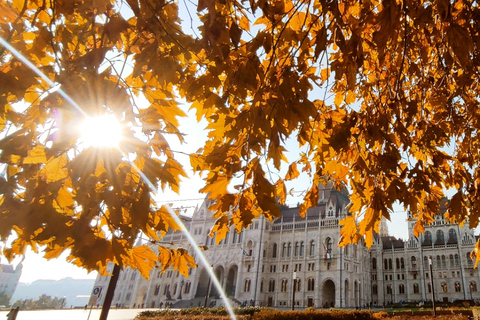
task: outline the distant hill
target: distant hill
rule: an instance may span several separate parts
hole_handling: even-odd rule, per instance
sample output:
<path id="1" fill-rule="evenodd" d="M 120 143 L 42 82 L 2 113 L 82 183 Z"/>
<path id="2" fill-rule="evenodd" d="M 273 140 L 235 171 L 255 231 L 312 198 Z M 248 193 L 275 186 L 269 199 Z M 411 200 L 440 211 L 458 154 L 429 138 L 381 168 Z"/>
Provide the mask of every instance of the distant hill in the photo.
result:
<path id="1" fill-rule="evenodd" d="M 79 279 L 66 278 L 59 280 L 39 280 L 35 281 L 30 284 L 23 283 L 19 283 L 11 300 L 12 305 L 16 300 L 33 299 L 38 299 L 43 294 L 58 298 L 65 297 L 66 299 L 66 306 L 71 307 L 84 306 L 88 302 L 95 280 L 93 279 Z"/>

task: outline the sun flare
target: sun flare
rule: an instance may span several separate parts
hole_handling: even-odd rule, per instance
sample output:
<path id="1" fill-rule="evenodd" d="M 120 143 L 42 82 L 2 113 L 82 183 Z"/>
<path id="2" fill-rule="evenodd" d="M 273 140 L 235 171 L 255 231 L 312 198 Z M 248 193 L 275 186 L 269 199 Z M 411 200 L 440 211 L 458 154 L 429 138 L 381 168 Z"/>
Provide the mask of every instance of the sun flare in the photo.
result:
<path id="1" fill-rule="evenodd" d="M 93 117 L 89 117 L 82 121 L 79 127 L 80 136 L 82 141 L 86 147 L 117 147 L 123 138 L 122 133 L 122 124 L 112 115 L 103 115 L 105 116 Z"/>

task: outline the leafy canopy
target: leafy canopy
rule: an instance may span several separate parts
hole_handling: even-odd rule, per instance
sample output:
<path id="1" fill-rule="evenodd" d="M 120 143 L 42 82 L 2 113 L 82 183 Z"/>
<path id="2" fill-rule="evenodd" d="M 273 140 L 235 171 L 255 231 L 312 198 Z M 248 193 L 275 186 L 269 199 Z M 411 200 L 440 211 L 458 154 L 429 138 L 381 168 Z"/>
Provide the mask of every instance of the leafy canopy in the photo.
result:
<path id="1" fill-rule="evenodd" d="M 477 227 L 480 211 L 479 137 L 480 117 L 478 93 L 480 9 L 477 1 L 361 0 L 257 0 L 245 1 L 199 0 L 195 8 L 176 1 L 128 0 L 86 0 L 82 1 L 0 0 L 0 35 L 35 65 L 56 85 L 48 84 L 5 48 L 0 48 L 0 97 L 1 159 L 4 175 L 0 180 L 0 236 L 3 242 L 14 232 L 16 240 L 4 248 L 6 257 L 22 254 L 27 246 L 46 246 L 45 256 L 51 258 L 70 248 L 70 260 L 89 269 L 104 268 L 106 260 L 133 266 L 140 263 L 144 274 L 158 261 L 184 269 L 194 263 L 185 252 L 161 247 L 158 259 L 148 247 L 132 248 L 139 231 L 155 239 L 158 233 L 176 227 L 164 208 L 157 209 L 148 186 L 133 165 L 139 168 L 152 183 L 178 192 L 180 177 L 185 176 L 184 167 L 176 160 L 168 142 L 172 135 L 182 140 L 177 118 L 185 115 L 178 103 L 184 98 L 196 112 L 197 118 L 207 120 L 208 140 L 200 151 L 190 157 L 193 170 L 205 173 L 206 186 L 202 190 L 214 201 L 217 241 L 231 228 L 241 229 L 261 214 L 272 220 L 280 215 L 278 204 L 288 197 L 286 182 L 306 175 L 309 180 L 300 214 L 318 202 L 318 184 L 333 180 L 336 186 L 350 185 L 353 216 L 343 220 L 342 245 L 365 237 L 369 245 L 382 217 L 388 218 L 394 202 L 398 201 L 417 218 L 417 235 L 438 211 L 445 189 L 458 190 L 449 203 L 448 219 L 459 222 L 469 219 L 471 227 Z M 57 90 L 65 91 L 88 115 L 111 113 L 125 125 L 125 140 L 118 149 L 82 149 L 72 127 L 81 115 Z M 302 150 L 296 159 L 286 162 L 286 139 L 295 138 Z M 142 96 L 149 102 L 137 103 Z M 179 4 L 184 18 L 179 19 Z"/>

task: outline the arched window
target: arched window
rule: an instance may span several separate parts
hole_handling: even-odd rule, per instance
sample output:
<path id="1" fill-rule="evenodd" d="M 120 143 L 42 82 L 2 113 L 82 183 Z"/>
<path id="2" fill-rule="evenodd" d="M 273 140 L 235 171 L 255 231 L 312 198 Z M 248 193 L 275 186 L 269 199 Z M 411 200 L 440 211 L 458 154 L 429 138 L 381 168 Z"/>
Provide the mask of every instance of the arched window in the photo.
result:
<path id="1" fill-rule="evenodd" d="M 296 258 L 299 254 L 299 242 L 295 242 L 295 246 L 294 255 Z"/>
<path id="2" fill-rule="evenodd" d="M 400 269 L 400 262 L 399 258 L 396 258 L 396 268 L 397 270 Z"/>
<path id="3" fill-rule="evenodd" d="M 418 294 L 419 292 L 419 286 L 416 282 L 414 285 L 413 283 L 413 293 L 414 293 Z"/>
<path id="4" fill-rule="evenodd" d="M 442 264 L 442 268 L 446 268 L 446 260 L 445 255 L 442 255 L 441 258 Z"/>
<path id="5" fill-rule="evenodd" d="M 326 255 L 327 257 L 331 257 L 332 253 L 333 241 L 329 236 L 325 241 L 327 253 Z"/>
<path id="6" fill-rule="evenodd" d="M 392 259 L 389 259 L 388 263 L 389 261 L 389 269 L 392 270 L 393 268 L 392 263 Z"/>
<path id="7" fill-rule="evenodd" d="M 311 256 L 315 255 L 315 242 L 316 241 L 312 240 L 310 242 L 310 248 L 309 255 Z"/>
<path id="8" fill-rule="evenodd" d="M 291 242 L 289 242 L 288 245 L 287 253 L 287 257 L 290 257 L 291 256 L 292 246 Z"/>
<path id="9" fill-rule="evenodd" d="M 454 259 L 453 254 L 450 254 L 449 258 L 450 262 L 450 267 L 454 267 Z"/>
<path id="10" fill-rule="evenodd" d="M 275 242 L 273 245 L 272 258 L 276 258 L 277 256 L 277 245 Z"/>
<path id="11" fill-rule="evenodd" d="M 469 252 L 466 253 L 467 262 L 469 265 L 473 264 L 474 261 L 471 257 L 471 253 Z"/>
<path id="12" fill-rule="evenodd" d="M 373 284 L 372 287 L 372 294 L 378 294 L 378 288 L 376 284 Z"/>
<path id="13" fill-rule="evenodd" d="M 411 263 L 412 269 L 416 269 L 417 267 L 417 263 L 416 258 L 415 256 L 411 256 Z"/>
<path id="14" fill-rule="evenodd" d="M 447 285 L 444 281 L 442 284 L 441 282 L 441 289 L 443 293 L 449 292 L 448 291 Z"/>
<path id="15" fill-rule="evenodd" d="M 450 229 L 449 232 L 449 237 L 448 242 L 454 244 L 456 244 L 458 242 L 457 237 L 456 231 L 454 229 Z"/>
<path id="16" fill-rule="evenodd" d="M 472 292 L 477 292 L 477 285 L 475 281 L 471 281 L 470 284 L 471 293 Z"/>
<path id="17" fill-rule="evenodd" d="M 348 256 L 349 252 L 349 245 L 346 245 L 344 248 L 345 257 L 346 256 Z"/>
<path id="18" fill-rule="evenodd" d="M 455 282 L 454 287 L 455 285 L 455 292 L 461 292 L 461 287 L 460 282 Z"/>
<path id="19" fill-rule="evenodd" d="M 311 279 L 308 279 L 307 287 L 307 291 L 314 291 L 315 287 L 314 289 L 314 284 L 315 282 L 313 278 L 309 278 Z"/>
<path id="20" fill-rule="evenodd" d="M 405 268 L 405 264 L 403 256 L 400 260 L 400 268 L 403 269 Z"/>
<path id="21" fill-rule="evenodd" d="M 296 286 L 296 290 L 297 292 L 301 291 L 301 281 L 300 279 L 296 279 L 295 282 Z"/>
<path id="22" fill-rule="evenodd" d="M 303 240 L 300 244 L 300 255 L 301 257 L 304 256 L 305 246 Z"/>
<path id="23" fill-rule="evenodd" d="M 281 292 L 286 292 L 288 287 L 288 280 L 286 279 L 282 279 L 281 284 Z"/>
<path id="24" fill-rule="evenodd" d="M 375 270 L 376 270 L 377 266 L 377 262 L 376 258 L 372 258 L 372 269 Z"/>
<path id="25" fill-rule="evenodd" d="M 431 294 L 432 290 L 431 283 L 428 283 L 427 289 L 429 294 L 430 292 Z"/>
<path id="26" fill-rule="evenodd" d="M 404 284 L 399 284 L 399 294 L 405 294 L 405 288 Z"/>
<path id="27" fill-rule="evenodd" d="M 250 281 L 250 279 L 246 279 L 244 283 L 244 292 L 250 292 L 251 279 Z"/>
<path id="28" fill-rule="evenodd" d="M 393 294 L 392 287 L 391 285 L 387 285 L 386 292 L 387 290 L 387 294 L 391 294 L 389 295 Z"/>
<path id="29" fill-rule="evenodd" d="M 260 285 L 260 292 L 263 292 L 264 288 L 264 282 L 265 281 L 261 280 Z"/>
<path id="30" fill-rule="evenodd" d="M 388 270 L 388 260 L 386 259 L 384 259 L 384 269 L 387 270 Z"/>
<path id="31" fill-rule="evenodd" d="M 432 240 L 432 236 L 430 231 L 425 231 L 424 236 L 424 242 L 430 242 L 431 245 Z"/>
<path id="32" fill-rule="evenodd" d="M 438 254 L 436 257 L 436 264 L 438 268 L 441 268 L 441 262 L 440 257 Z"/>
<path id="33" fill-rule="evenodd" d="M 155 287 L 154 294 L 156 296 L 159 294 L 160 290 L 160 285 L 156 285 Z"/>
<path id="34" fill-rule="evenodd" d="M 455 267 L 458 267 L 459 265 L 459 255 L 457 254 L 455 254 Z"/>
<path id="35" fill-rule="evenodd" d="M 275 280 L 273 279 L 272 278 L 269 282 L 269 292 L 274 292 L 275 290 Z"/>
<path id="36" fill-rule="evenodd" d="M 437 244 L 445 244 L 444 235 L 444 234 L 442 230 L 438 230 L 436 233 L 437 240 L 436 241 Z"/>
<path id="37" fill-rule="evenodd" d="M 177 292 L 177 283 L 175 283 L 173 289 L 173 295 L 175 296 Z"/>
<path id="38" fill-rule="evenodd" d="M 332 206 L 330 206 L 328 210 L 328 217 L 333 217 L 334 215 L 334 211 Z"/>
<path id="39" fill-rule="evenodd" d="M 283 243 L 282 248 L 282 257 L 286 257 L 287 248 L 287 244 L 285 243 Z"/>

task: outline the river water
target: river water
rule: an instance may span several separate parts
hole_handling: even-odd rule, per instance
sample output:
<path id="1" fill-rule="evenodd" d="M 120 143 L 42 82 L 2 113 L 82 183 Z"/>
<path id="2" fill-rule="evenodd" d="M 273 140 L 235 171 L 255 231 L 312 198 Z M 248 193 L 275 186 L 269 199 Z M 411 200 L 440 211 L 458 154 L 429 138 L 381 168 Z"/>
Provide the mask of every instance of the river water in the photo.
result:
<path id="1" fill-rule="evenodd" d="M 93 309 L 89 317 L 90 310 L 78 309 L 64 309 L 62 310 L 22 310 L 18 313 L 17 320 L 88 320 L 98 320 L 100 316 L 101 310 L 99 309 Z M 108 316 L 108 320 L 133 320 L 138 313 L 147 309 L 111 309 Z M 0 320 L 5 320 L 8 311 L 0 311 Z"/>

